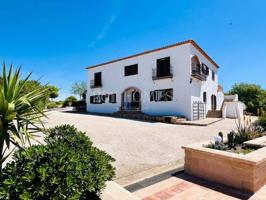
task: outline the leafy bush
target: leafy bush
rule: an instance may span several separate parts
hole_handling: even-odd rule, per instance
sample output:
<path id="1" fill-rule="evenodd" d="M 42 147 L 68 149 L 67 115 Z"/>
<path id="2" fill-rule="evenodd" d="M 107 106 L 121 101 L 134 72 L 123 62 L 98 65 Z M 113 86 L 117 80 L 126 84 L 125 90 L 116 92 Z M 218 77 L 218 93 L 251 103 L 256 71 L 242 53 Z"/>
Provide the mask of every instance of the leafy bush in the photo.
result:
<path id="1" fill-rule="evenodd" d="M 114 178 L 114 168 L 111 164 L 114 160 L 111 156 L 93 146 L 92 143 L 84 133 L 78 131 L 72 126 L 68 125 L 64 125 L 48 130 L 46 139 L 47 145 L 38 145 L 30 147 L 23 151 L 20 150 L 14 154 L 14 161 L 6 165 L 0 178 L 0 199 L 34 199 L 38 200 L 55 199 L 93 199 L 97 197 L 99 193 L 105 186 L 105 182 Z"/>
<path id="2" fill-rule="evenodd" d="M 57 102 L 49 102 L 47 106 L 47 109 L 57 108 L 59 106 L 55 103 Z"/>
<path id="3" fill-rule="evenodd" d="M 243 102 L 247 107 L 246 111 L 251 112 L 255 114 L 257 114 L 257 109 L 263 108 L 266 109 L 266 90 L 264 90 L 261 86 L 253 84 L 241 83 L 239 84 L 235 84 L 229 92 L 229 94 L 238 94 L 239 98 L 239 100 Z"/>
<path id="4" fill-rule="evenodd" d="M 77 100 L 77 98 L 73 96 L 70 96 L 66 98 L 64 102 L 63 107 L 72 106 L 73 102 L 76 102 Z"/>
<path id="5" fill-rule="evenodd" d="M 86 101 L 85 100 L 82 100 L 74 102 L 72 104 L 73 107 L 77 107 L 86 106 Z"/>

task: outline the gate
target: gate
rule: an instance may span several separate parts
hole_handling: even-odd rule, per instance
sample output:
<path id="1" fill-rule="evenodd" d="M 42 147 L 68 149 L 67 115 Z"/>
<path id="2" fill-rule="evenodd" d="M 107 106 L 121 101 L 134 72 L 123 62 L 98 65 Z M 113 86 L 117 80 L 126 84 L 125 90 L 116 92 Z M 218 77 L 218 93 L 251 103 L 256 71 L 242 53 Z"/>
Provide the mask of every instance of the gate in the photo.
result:
<path id="1" fill-rule="evenodd" d="M 193 120 L 197 120 L 204 119 L 206 116 L 206 103 L 205 103 L 198 101 L 194 101 L 193 104 Z"/>

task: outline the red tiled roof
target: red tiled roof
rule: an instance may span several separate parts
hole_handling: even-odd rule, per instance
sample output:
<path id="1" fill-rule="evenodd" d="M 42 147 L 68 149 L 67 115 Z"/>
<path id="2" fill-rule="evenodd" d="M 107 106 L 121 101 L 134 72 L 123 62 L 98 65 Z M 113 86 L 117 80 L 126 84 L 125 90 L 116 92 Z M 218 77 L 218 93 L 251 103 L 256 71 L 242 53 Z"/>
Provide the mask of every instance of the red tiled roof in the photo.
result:
<path id="1" fill-rule="evenodd" d="M 193 40 L 187 40 L 182 42 L 181 42 L 170 45 L 155 49 L 151 50 L 136 54 L 129 56 L 123 58 L 117 59 L 110 61 L 95 65 L 87 67 L 85 68 L 88 69 L 89 69 L 97 67 L 104 65 L 113 63 L 124 60 L 139 56 L 151 53 L 162 50 L 174 47 L 179 46 L 190 43 L 191 44 L 199 51 L 200 51 L 205 58 L 209 60 L 212 64 L 218 68 L 219 68 L 218 64 L 210 58 L 206 52 Z"/>

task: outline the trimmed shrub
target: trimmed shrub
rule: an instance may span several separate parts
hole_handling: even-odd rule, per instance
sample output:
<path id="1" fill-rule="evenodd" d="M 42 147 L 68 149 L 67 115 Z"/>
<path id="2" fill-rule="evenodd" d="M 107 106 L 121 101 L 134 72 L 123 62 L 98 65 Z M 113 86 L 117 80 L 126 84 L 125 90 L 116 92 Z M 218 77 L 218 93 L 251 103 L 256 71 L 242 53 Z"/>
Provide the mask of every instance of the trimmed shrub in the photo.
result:
<path id="1" fill-rule="evenodd" d="M 114 160 L 111 156 L 93 146 L 92 143 L 84 133 L 78 131 L 72 126 L 68 125 L 64 125 L 48 130 L 46 139 L 47 145 L 38 145 L 30 147 L 24 150 L 20 150 L 14 154 L 14 161 L 6 165 L 0 176 L 0 199 L 32 199 L 37 200 L 60 199 L 70 199 L 74 200 L 79 199 L 98 199 L 98 195 L 105 186 L 105 182 L 112 179 L 115 175 L 114 168 L 111 164 Z"/>

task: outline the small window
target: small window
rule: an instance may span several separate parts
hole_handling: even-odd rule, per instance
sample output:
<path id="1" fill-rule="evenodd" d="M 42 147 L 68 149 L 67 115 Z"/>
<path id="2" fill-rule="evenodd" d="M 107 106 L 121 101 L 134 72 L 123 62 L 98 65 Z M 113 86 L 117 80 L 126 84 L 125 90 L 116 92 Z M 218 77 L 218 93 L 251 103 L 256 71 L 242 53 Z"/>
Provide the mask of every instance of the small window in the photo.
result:
<path id="1" fill-rule="evenodd" d="M 101 72 L 98 72 L 94 74 L 94 86 L 102 86 L 102 76 Z"/>
<path id="2" fill-rule="evenodd" d="M 206 103 L 207 103 L 207 93 L 205 92 L 203 92 L 203 102 Z"/>
<path id="3" fill-rule="evenodd" d="M 207 77 L 209 74 L 209 70 L 208 66 L 203 63 L 202 64 L 202 69 L 203 75 L 204 73 Z"/>
<path id="4" fill-rule="evenodd" d="M 212 80 L 215 81 L 215 73 L 212 69 Z"/>
<path id="5" fill-rule="evenodd" d="M 138 74 L 138 64 L 133 64 L 135 65 L 125 66 L 124 73 L 125 76 L 129 76 Z"/>
<path id="6" fill-rule="evenodd" d="M 105 99 L 106 95 L 93 95 L 95 96 L 90 96 L 90 103 L 93 104 L 100 104 L 105 103 Z"/>
<path id="7" fill-rule="evenodd" d="M 109 96 L 109 103 L 116 103 L 116 94 L 112 94 L 110 95 Z"/>
<path id="8" fill-rule="evenodd" d="M 158 59 L 157 62 L 157 77 L 160 77 L 167 76 L 171 75 L 170 68 L 170 57 L 166 57 L 164 58 Z"/>
<path id="9" fill-rule="evenodd" d="M 163 90 L 159 90 L 151 91 L 150 94 L 150 101 L 156 101 L 154 102 L 161 101 L 172 101 L 173 99 L 173 89 L 165 89 Z"/>

